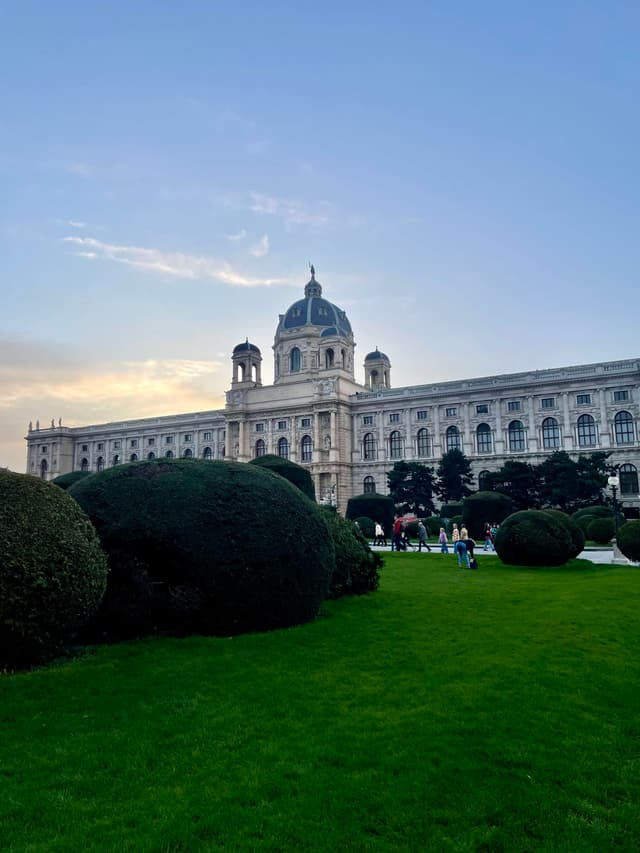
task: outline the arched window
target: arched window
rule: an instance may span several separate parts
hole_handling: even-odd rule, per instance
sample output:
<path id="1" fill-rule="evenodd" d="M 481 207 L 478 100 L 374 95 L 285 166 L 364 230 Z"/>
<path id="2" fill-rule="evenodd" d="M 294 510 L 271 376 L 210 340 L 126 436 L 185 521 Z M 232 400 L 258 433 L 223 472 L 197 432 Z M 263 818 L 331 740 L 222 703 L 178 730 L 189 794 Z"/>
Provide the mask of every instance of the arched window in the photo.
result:
<path id="1" fill-rule="evenodd" d="M 89 471 L 89 463 L 87 459 L 83 458 L 81 462 L 81 466 L 80 470 L 84 472 L 85 471 Z"/>
<path id="2" fill-rule="evenodd" d="M 255 446 L 255 457 L 263 457 L 266 453 L 266 447 L 264 439 L 257 439 Z"/>
<path id="3" fill-rule="evenodd" d="M 238 374 L 239 380 L 240 382 L 244 382 L 245 378 L 245 364 L 241 362 L 239 363 L 238 364 Z"/>
<path id="4" fill-rule="evenodd" d="M 482 470 L 478 475 L 478 487 L 479 491 L 484 491 L 488 490 L 489 484 L 489 480 L 490 472 L 487 470 Z"/>
<path id="5" fill-rule="evenodd" d="M 193 452 L 190 448 L 186 448 L 183 453 L 183 457 L 186 458 L 190 458 L 193 456 Z"/>
<path id="6" fill-rule="evenodd" d="M 633 443 L 634 439 L 634 428 L 633 419 L 630 413 L 626 411 L 621 411 L 616 414 L 614 419 L 615 435 L 615 440 L 617 444 L 626 444 Z"/>
<path id="7" fill-rule="evenodd" d="M 147 456 L 147 460 L 151 460 L 155 459 L 155 453 L 153 452 L 149 452 Z"/>
<path id="8" fill-rule="evenodd" d="M 301 365 L 301 354 L 299 348 L 295 347 L 290 351 L 290 372 L 299 372 Z"/>
<path id="9" fill-rule="evenodd" d="M 325 351 L 325 368 L 329 368 L 333 367 L 334 363 L 334 350 L 330 348 Z"/>
<path id="10" fill-rule="evenodd" d="M 376 447 L 375 438 L 373 433 L 368 433 L 364 436 L 363 443 L 363 458 L 366 460 L 376 460 Z"/>
<path id="11" fill-rule="evenodd" d="M 133 462 L 138 461 L 138 457 L 136 453 L 132 453 L 130 457 L 130 462 Z"/>
<path id="12" fill-rule="evenodd" d="M 165 454 L 165 458 L 171 459 L 174 455 L 172 451 L 170 450 L 168 450 Z"/>
<path id="13" fill-rule="evenodd" d="M 621 495 L 639 495 L 639 489 L 637 469 L 633 464 L 628 463 L 620 466 L 619 470 L 620 486 L 620 491 Z"/>
<path id="14" fill-rule="evenodd" d="M 203 459 L 208 460 L 212 460 L 213 456 L 211 447 L 205 447 L 203 451 Z"/>
<path id="15" fill-rule="evenodd" d="M 446 431 L 446 446 L 447 452 L 456 449 L 460 449 L 461 443 L 460 434 L 459 430 L 457 426 L 449 426 Z"/>
<path id="16" fill-rule="evenodd" d="M 476 427 L 476 436 L 477 450 L 478 454 L 487 454 L 492 452 L 491 430 L 488 424 L 482 423 Z"/>
<path id="17" fill-rule="evenodd" d="M 114 455 L 112 464 L 113 466 L 114 467 L 120 464 L 120 458 L 118 454 Z"/>
<path id="18" fill-rule="evenodd" d="M 525 432 L 522 422 L 518 420 L 513 420 L 508 427 L 508 436 L 509 450 L 514 451 L 525 451 Z"/>
<path id="19" fill-rule="evenodd" d="M 391 459 L 402 459 L 402 438 L 399 431 L 394 431 L 390 434 L 389 441 L 389 454 Z"/>
<path id="20" fill-rule="evenodd" d="M 312 440 L 309 435 L 305 435 L 302 439 L 301 444 L 301 462 L 312 462 Z"/>
<path id="21" fill-rule="evenodd" d="M 342 365 L 345 369 L 347 366 L 347 356 L 345 348 L 341 349 L 341 357 Z"/>
<path id="22" fill-rule="evenodd" d="M 40 463 L 40 476 L 43 480 L 47 478 L 46 477 L 48 469 L 48 464 L 46 459 L 42 459 Z"/>
<path id="23" fill-rule="evenodd" d="M 542 423 L 542 429 L 543 449 L 558 449 L 560 446 L 560 434 L 558 422 L 554 417 L 547 417 Z"/>
<path id="24" fill-rule="evenodd" d="M 281 458 L 288 459 L 289 457 L 289 442 L 285 437 L 281 437 L 278 441 L 277 448 L 278 454 Z"/>
<path id="25" fill-rule="evenodd" d="M 416 444 L 417 454 L 418 457 L 428 457 L 430 454 L 430 443 L 428 431 L 422 427 L 417 433 L 417 440 Z"/>
<path id="26" fill-rule="evenodd" d="M 371 476 L 365 476 L 363 483 L 363 493 L 367 494 L 376 492 L 376 486 L 374 478 Z"/>
<path id="27" fill-rule="evenodd" d="M 577 427 L 578 445 L 581 447 L 590 447 L 595 446 L 597 442 L 596 427 L 594 419 L 590 414 L 584 414 L 578 418 Z"/>
<path id="28" fill-rule="evenodd" d="M 96 461 L 96 472 L 100 472 L 104 470 L 104 459 L 101 455 Z"/>

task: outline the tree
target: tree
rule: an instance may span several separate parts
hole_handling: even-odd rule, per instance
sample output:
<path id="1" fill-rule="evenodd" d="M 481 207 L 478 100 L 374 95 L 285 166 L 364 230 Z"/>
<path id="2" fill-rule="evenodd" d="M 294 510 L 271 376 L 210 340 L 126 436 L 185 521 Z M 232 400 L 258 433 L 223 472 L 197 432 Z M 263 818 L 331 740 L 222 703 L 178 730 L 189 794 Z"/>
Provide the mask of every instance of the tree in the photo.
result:
<path id="1" fill-rule="evenodd" d="M 564 451 L 555 451 L 537 468 L 540 475 L 539 491 L 542 505 L 554 508 L 558 508 L 565 512 L 570 512 L 574 509 L 578 495 L 579 485 L 577 469 L 577 463 Z"/>
<path id="2" fill-rule="evenodd" d="M 603 491 L 607 484 L 607 479 L 610 469 L 607 460 L 610 454 L 606 452 L 595 452 L 588 456 L 580 455 L 577 462 L 576 469 L 578 481 L 577 509 L 583 506 L 606 503 Z"/>
<path id="3" fill-rule="evenodd" d="M 418 516 L 427 516 L 435 512 L 433 500 L 434 482 L 434 470 L 417 462 L 409 462 L 401 461 L 396 463 L 391 471 L 387 474 L 389 494 L 399 511 L 403 514 L 409 512 L 414 513 Z"/>
<path id="4" fill-rule="evenodd" d="M 540 476 L 537 468 L 527 463 L 516 461 L 507 461 L 497 472 L 493 472 L 487 475 L 487 487 L 491 490 L 502 492 L 511 498 L 514 512 L 522 510 L 540 507 L 539 488 Z"/>
<path id="5" fill-rule="evenodd" d="M 471 464 L 463 452 L 456 448 L 445 453 L 442 457 L 437 470 L 437 481 L 435 490 L 443 502 L 455 502 L 460 501 L 472 493 L 468 486 L 472 483 L 473 477 L 471 470 Z"/>

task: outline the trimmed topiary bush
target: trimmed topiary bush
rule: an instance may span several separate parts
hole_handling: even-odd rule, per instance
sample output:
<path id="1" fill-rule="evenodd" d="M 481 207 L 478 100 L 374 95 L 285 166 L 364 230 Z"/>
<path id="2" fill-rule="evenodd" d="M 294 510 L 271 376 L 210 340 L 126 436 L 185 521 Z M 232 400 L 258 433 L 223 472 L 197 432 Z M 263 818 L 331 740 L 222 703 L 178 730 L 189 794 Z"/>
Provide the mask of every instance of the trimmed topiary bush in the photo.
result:
<path id="1" fill-rule="evenodd" d="M 94 529 L 79 505 L 62 490 L 33 477 L 9 472 L 0 472 L 0 668 L 30 665 L 50 659 L 97 610 L 105 590 L 107 573 L 107 562 Z"/>
<path id="2" fill-rule="evenodd" d="M 453 529 L 453 525 L 456 524 L 459 530 L 463 527 L 463 519 L 462 515 L 457 515 L 459 516 L 455 516 L 449 520 L 446 526 L 446 531 L 449 537 L 451 536 Z"/>
<path id="3" fill-rule="evenodd" d="M 587 528 L 587 534 L 588 538 L 600 544 L 608 544 L 614 536 L 615 532 L 615 524 L 613 518 L 593 518 L 590 522 Z"/>
<path id="4" fill-rule="evenodd" d="M 576 521 L 570 516 L 560 510 L 550 509 L 543 510 L 556 519 L 566 527 L 570 535 L 572 544 L 571 550 L 568 557 L 572 559 L 576 557 L 584 550 L 585 538 L 584 532 Z"/>
<path id="5" fill-rule="evenodd" d="M 254 458 L 249 464 L 266 468 L 278 474 L 286 479 L 294 485 L 311 500 L 315 502 L 316 498 L 314 485 L 309 471 L 305 468 L 291 461 L 272 454 L 268 454 L 263 456 Z"/>
<path id="6" fill-rule="evenodd" d="M 511 499 L 503 493 L 491 491 L 478 491 L 463 500 L 463 522 L 473 539 L 483 539 L 486 524 L 495 522 L 500 523 L 513 512 L 513 507 Z"/>
<path id="7" fill-rule="evenodd" d="M 424 519 L 424 523 L 430 537 L 433 536 L 439 536 L 440 528 L 445 526 L 442 518 L 438 516 L 432 516 Z"/>
<path id="8" fill-rule="evenodd" d="M 346 513 L 346 518 L 353 520 L 360 517 L 365 516 L 382 525 L 387 536 L 391 535 L 395 510 L 395 505 L 392 499 L 388 496 L 375 493 L 368 493 L 353 497 L 348 501 Z"/>
<path id="9" fill-rule="evenodd" d="M 613 517 L 613 512 L 612 508 L 602 505 L 594 505 L 594 506 L 582 508 L 573 513 L 571 517 L 577 521 L 584 516 L 589 516 L 603 518 Z"/>
<path id="10" fill-rule="evenodd" d="M 375 522 L 371 519 L 367 517 L 363 516 L 354 520 L 354 522 L 358 524 L 361 532 L 366 539 L 373 539 L 375 535 Z"/>
<path id="11" fill-rule="evenodd" d="M 61 475 L 51 480 L 51 483 L 65 490 L 69 489 L 77 481 L 87 476 L 90 476 L 91 472 L 87 471 L 76 471 Z"/>
<path id="12" fill-rule="evenodd" d="M 512 565 L 533 566 L 558 566 L 567 562 L 573 546 L 572 539 L 566 526 L 547 512 L 536 510 L 524 510 L 512 514 L 501 524 L 495 539 L 495 548 L 502 562 Z"/>
<path id="13" fill-rule="evenodd" d="M 449 519 L 450 521 L 455 518 L 462 515 L 463 506 L 462 502 L 451 502 L 453 503 L 443 504 L 440 509 L 440 517 Z"/>
<path id="14" fill-rule="evenodd" d="M 335 560 L 336 566 L 331 581 L 329 594 L 332 599 L 351 594 L 363 594 L 377 589 L 379 584 L 379 570 L 382 565 L 382 559 L 378 553 L 372 551 L 364 537 L 357 530 L 352 522 L 343 518 L 333 508 L 325 508 L 323 513 L 331 534 L 335 549 Z"/>
<path id="15" fill-rule="evenodd" d="M 629 559 L 635 562 L 640 562 L 640 519 L 627 522 L 620 527 L 617 534 L 617 545 L 621 552 Z"/>
<path id="16" fill-rule="evenodd" d="M 178 633 L 227 634 L 289 626 L 314 619 L 325 596 L 335 564 L 334 544 L 318 507 L 282 477 L 262 467 L 237 463 L 186 459 L 158 460 L 126 464 L 78 481 L 69 491 L 92 518 L 109 559 L 111 571 L 106 596 L 95 622 L 98 635 L 110 637 L 141 635 L 157 629 Z"/>

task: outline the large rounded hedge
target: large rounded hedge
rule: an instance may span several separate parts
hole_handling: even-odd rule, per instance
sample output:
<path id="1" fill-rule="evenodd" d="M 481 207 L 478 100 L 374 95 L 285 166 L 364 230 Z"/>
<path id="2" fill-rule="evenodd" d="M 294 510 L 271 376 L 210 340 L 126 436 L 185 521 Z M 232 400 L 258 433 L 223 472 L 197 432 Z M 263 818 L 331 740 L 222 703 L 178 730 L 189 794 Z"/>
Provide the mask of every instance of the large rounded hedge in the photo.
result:
<path id="1" fill-rule="evenodd" d="M 559 510 L 551 509 L 547 509 L 543 511 L 549 514 L 565 526 L 570 534 L 572 545 L 569 555 L 570 559 L 577 557 L 584 549 L 585 539 L 584 533 L 579 524 L 570 516 Z"/>
<path id="2" fill-rule="evenodd" d="M 587 537 L 599 544 L 606 544 L 611 541 L 615 534 L 615 523 L 613 518 L 606 518 L 592 518 L 589 523 L 587 529 Z"/>
<path id="3" fill-rule="evenodd" d="M 0 472 L 0 667 L 22 666 L 40 662 L 52 657 L 96 611 L 105 591 L 107 572 L 107 562 L 94 528 L 78 504 L 62 490 L 33 477 L 9 472 Z"/>
<path id="4" fill-rule="evenodd" d="M 635 562 L 640 562 L 640 520 L 633 520 L 625 523 L 619 528 L 616 541 L 619 549 L 627 558 Z"/>
<path id="5" fill-rule="evenodd" d="M 314 484 L 310 472 L 305 468 L 295 463 L 276 455 L 268 454 L 263 456 L 254 458 L 250 464 L 266 468 L 273 472 L 278 474 L 283 477 L 294 485 L 312 501 L 316 500 Z"/>
<path id="6" fill-rule="evenodd" d="M 387 536 L 391 536 L 395 511 L 395 505 L 391 497 L 375 493 L 367 493 L 361 495 L 355 496 L 348 500 L 346 514 L 346 518 L 353 520 L 363 516 L 370 518 L 375 522 L 379 522 L 382 526 Z"/>
<path id="7" fill-rule="evenodd" d="M 577 521 L 584 516 L 589 516 L 603 518 L 613 517 L 613 509 L 607 506 L 601 505 L 595 505 L 590 507 L 586 507 L 576 511 L 572 514 L 572 518 Z"/>
<path id="8" fill-rule="evenodd" d="M 357 524 L 363 536 L 367 539 L 373 539 L 375 536 L 375 522 L 371 519 L 362 515 L 361 517 L 354 519 L 354 524 Z"/>
<path id="9" fill-rule="evenodd" d="M 326 594 L 335 563 L 335 549 L 320 509 L 287 480 L 261 467 L 239 463 L 182 459 L 162 459 L 129 464 L 110 469 L 74 484 L 70 492 L 88 513 L 108 554 L 111 571 L 105 601 L 97 616 L 96 631 L 105 636 L 130 636 L 157 630 L 184 633 L 226 634 L 288 626 L 314 619 Z"/>
<path id="10" fill-rule="evenodd" d="M 372 551 L 367 542 L 352 522 L 341 517 L 334 509 L 327 508 L 322 511 L 334 542 L 336 564 L 330 585 L 330 598 L 337 598 L 350 594 L 354 595 L 363 594 L 377 589 L 379 582 L 379 569 L 382 564 L 382 559 L 378 553 Z"/>
<path id="11" fill-rule="evenodd" d="M 69 489 L 77 481 L 85 477 L 90 476 L 91 472 L 87 471 L 76 471 L 61 475 L 51 480 L 51 483 L 65 490 Z"/>
<path id="12" fill-rule="evenodd" d="M 495 539 L 495 547 L 499 557 L 505 564 L 528 566 L 556 566 L 566 563 L 572 550 L 572 541 L 567 527 L 547 512 L 536 510 L 524 510 L 512 514 L 501 524 Z"/>
<path id="13" fill-rule="evenodd" d="M 467 528 L 471 537 L 475 539 L 483 538 L 486 524 L 495 522 L 500 523 L 512 513 L 513 506 L 510 498 L 506 495 L 499 492 L 489 491 L 479 491 L 466 498 L 463 502 L 462 515 L 464 524 Z"/>

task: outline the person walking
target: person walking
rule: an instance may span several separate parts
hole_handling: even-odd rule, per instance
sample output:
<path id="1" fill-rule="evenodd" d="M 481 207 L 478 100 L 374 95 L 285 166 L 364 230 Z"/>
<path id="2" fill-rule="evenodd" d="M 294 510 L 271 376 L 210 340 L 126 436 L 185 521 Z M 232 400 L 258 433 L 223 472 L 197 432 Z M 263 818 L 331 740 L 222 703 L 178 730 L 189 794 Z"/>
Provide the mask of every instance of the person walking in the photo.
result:
<path id="1" fill-rule="evenodd" d="M 446 528 L 442 527 L 440 529 L 438 540 L 440 544 L 440 549 L 441 553 L 448 553 L 448 541 L 445 529 Z"/>
<path id="2" fill-rule="evenodd" d="M 452 529 L 452 541 L 454 545 L 454 549 L 455 548 L 455 544 L 459 541 L 460 537 L 460 534 L 457 523 L 454 523 Z"/>
<path id="3" fill-rule="evenodd" d="M 419 542 L 418 547 L 419 552 L 421 552 L 423 544 L 429 553 L 431 549 L 428 543 L 428 535 L 425 526 L 422 521 L 419 521 L 417 526 L 418 538 Z"/>
<path id="4" fill-rule="evenodd" d="M 382 526 L 379 522 L 375 522 L 375 531 L 374 546 L 385 546 L 386 548 L 387 543 L 385 534 Z"/>
<path id="5" fill-rule="evenodd" d="M 401 551 L 402 525 L 400 517 L 396 516 L 394 521 L 393 530 L 393 535 L 392 539 L 391 550 Z"/>
<path id="6" fill-rule="evenodd" d="M 493 542 L 493 538 L 490 524 L 486 522 L 484 530 L 484 542 L 483 551 L 493 551 L 495 550 Z"/>

